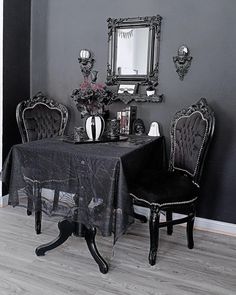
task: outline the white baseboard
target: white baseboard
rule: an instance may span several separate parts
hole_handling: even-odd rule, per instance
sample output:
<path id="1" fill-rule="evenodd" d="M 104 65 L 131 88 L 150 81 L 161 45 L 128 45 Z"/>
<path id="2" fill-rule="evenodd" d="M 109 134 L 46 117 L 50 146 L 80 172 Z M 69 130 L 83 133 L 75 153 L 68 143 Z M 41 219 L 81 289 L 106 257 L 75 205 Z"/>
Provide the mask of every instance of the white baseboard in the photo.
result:
<path id="1" fill-rule="evenodd" d="M 194 224 L 194 228 L 197 229 L 212 232 L 223 234 L 227 235 L 236 236 L 236 224 L 228 223 L 215 220 L 208 219 L 197 217 L 196 216 Z M 183 215 L 177 214 L 173 214 L 173 218 L 179 218 L 183 217 Z"/>
<path id="2" fill-rule="evenodd" d="M 229 223 L 213 220 L 197 217 L 196 216 L 194 225 L 195 229 L 197 229 L 207 231 L 214 232 L 227 235 L 236 236 L 236 224 Z M 150 210 L 147 208 L 136 206 L 134 206 L 136 212 L 145 215 L 148 219 L 150 214 Z M 177 219 L 185 216 L 179 214 L 173 214 L 173 219 Z M 164 220 L 165 218 L 162 214 L 161 216 L 161 221 L 162 219 Z"/>
<path id="3" fill-rule="evenodd" d="M 0 208 L 6 207 L 8 204 L 9 195 L 4 195 L 6 196 L 0 196 Z"/>

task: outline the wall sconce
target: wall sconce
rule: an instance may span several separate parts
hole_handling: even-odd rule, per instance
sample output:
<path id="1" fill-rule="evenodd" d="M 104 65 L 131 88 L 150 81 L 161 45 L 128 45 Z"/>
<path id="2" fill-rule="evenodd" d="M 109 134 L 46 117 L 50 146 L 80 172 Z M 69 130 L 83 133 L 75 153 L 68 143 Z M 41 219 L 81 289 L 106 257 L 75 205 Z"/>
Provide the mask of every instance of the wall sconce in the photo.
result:
<path id="1" fill-rule="evenodd" d="M 78 60 L 79 60 L 80 66 L 81 71 L 84 77 L 84 80 L 87 81 L 89 76 L 90 76 L 95 60 L 92 56 L 91 52 L 87 49 L 82 49 L 80 52 Z M 95 79 L 96 82 L 97 72 L 96 70 L 96 77 L 95 77 L 92 79 L 96 78 Z"/>
<path id="2" fill-rule="evenodd" d="M 178 50 L 178 55 L 173 57 L 173 60 L 176 68 L 176 72 L 178 73 L 180 81 L 181 80 L 183 80 L 185 75 L 186 75 L 191 64 L 192 59 L 193 57 L 189 55 L 189 50 L 187 46 L 183 45 L 181 45 Z"/>

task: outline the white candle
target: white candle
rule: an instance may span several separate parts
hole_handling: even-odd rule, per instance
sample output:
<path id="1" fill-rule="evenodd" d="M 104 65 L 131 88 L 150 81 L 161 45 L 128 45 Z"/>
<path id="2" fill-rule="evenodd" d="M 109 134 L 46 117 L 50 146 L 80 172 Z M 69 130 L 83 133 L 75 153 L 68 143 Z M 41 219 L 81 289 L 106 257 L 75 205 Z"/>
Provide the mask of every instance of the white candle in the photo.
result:
<path id="1" fill-rule="evenodd" d="M 88 59 L 90 56 L 90 51 L 86 49 L 82 49 L 80 52 L 80 57 L 83 59 Z"/>

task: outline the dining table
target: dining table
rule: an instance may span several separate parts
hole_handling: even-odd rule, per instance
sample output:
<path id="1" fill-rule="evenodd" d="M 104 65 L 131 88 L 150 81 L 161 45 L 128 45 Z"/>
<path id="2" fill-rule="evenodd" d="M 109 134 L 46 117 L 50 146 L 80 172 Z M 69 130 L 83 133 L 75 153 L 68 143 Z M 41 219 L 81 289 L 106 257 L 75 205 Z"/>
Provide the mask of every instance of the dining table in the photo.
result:
<path id="1" fill-rule="evenodd" d="M 133 183 L 137 182 L 147 169 L 162 169 L 164 162 L 165 147 L 164 136 L 154 137 L 144 135 L 119 136 L 114 140 L 108 139 L 93 141 L 75 141 L 67 137 L 49 138 L 12 146 L 4 163 L 1 175 L 9 194 L 9 204 L 13 206 L 22 206 L 26 208 L 29 216 L 34 211 L 36 232 L 41 234 L 41 219 L 44 212 L 49 216 L 58 216 L 62 219 L 58 222 L 59 235 L 51 241 L 36 248 L 36 255 L 40 256 L 62 244 L 72 235 L 81 236 L 85 238 L 89 250 L 102 273 L 108 273 L 108 264 L 98 251 L 95 240 L 97 230 L 103 237 L 114 235 L 113 244 L 123 235 L 134 221 L 135 216 L 132 199 L 129 195 L 129 190 Z M 57 194 L 49 193 L 58 191 Z"/>

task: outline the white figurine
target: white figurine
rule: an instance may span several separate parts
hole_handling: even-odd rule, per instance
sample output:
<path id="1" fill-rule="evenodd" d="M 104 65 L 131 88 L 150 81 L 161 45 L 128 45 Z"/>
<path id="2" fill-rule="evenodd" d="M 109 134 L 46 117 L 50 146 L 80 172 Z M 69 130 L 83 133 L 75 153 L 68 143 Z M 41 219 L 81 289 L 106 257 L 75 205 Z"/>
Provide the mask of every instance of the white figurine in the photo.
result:
<path id="1" fill-rule="evenodd" d="M 159 126 L 157 122 L 152 122 L 150 126 L 150 129 L 148 135 L 151 136 L 160 136 Z"/>

